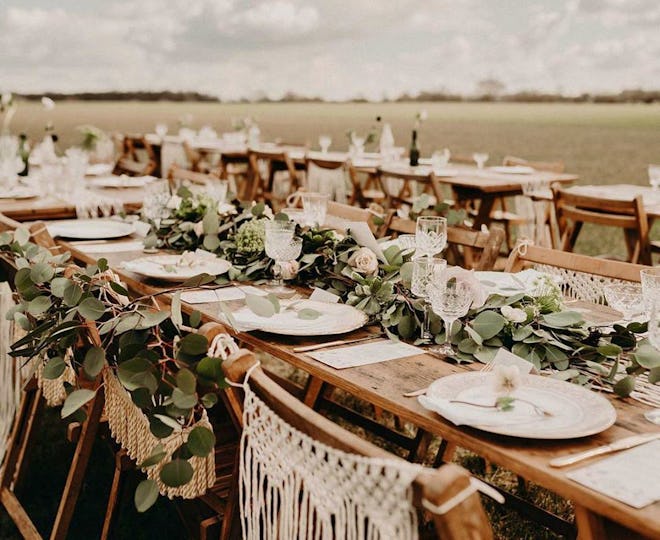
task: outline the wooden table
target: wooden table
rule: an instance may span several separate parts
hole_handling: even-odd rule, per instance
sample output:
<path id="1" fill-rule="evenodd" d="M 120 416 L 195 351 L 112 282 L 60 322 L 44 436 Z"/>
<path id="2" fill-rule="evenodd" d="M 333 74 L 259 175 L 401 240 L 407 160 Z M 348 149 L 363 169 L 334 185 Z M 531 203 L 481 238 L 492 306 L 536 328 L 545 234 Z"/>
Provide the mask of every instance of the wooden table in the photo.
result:
<path id="1" fill-rule="evenodd" d="M 297 346 L 338 339 L 334 336 L 323 338 L 296 338 L 271 335 L 259 332 L 235 333 L 237 338 L 250 346 L 267 352 L 310 374 L 303 400 L 312 407 L 321 397 L 324 387 L 331 385 L 392 413 L 428 432 L 439 436 L 450 443 L 466 449 L 574 502 L 579 538 L 634 538 L 639 537 L 660 538 L 660 502 L 638 510 L 589 489 L 568 479 L 565 472 L 571 468 L 557 469 L 548 466 L 551 458 L 584 450 L 612 442 L 633 434 L 658 432 L 658 428 L 644 419 L 643 414 L 648 408 L 634 401 L 611 399 L 618 416 L 616 424 L 597 436 L 567 441 L 522 440 L 489 434 L 465 427 L 458 427 L 422 407 L 415 398 L 405 398 L 402 393 L 426 387 L 437 378 L 477 367 L 455 365 L 426 354 L 366 366 L 336 370 L 292 349 Z M 113 252 L 110 242 L 108 252 L 91 256 L 84 253 L 85 246 L 62 242 L 63 246 L 71 251 L 75 258 L 90 263 L 103 256 L 116 269 L 121 262 L 143 256 L 142 252 Z M 164 289 L 121 270 L 119 274 L 133 292 L 139 294 L 151 294 Z M 187 311 L 199 310 L 207 321 L 220 321 L 218 304 L 183 305 Z M 345 337 L 358 337 L 366 334 L 367 329 L 361 329 Z"/>

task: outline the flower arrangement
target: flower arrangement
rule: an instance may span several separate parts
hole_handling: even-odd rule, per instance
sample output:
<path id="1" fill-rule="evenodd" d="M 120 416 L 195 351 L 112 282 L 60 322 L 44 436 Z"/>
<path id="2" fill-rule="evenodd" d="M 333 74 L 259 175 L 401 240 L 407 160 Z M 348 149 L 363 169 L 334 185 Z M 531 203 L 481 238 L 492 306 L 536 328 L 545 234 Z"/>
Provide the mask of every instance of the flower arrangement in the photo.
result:
<path id="1" fill-rule="evenodd" d="M 66 372 L 70 373 L 62 382 L 66 397 L 62 407 L 61 418 L 80 420 L 85 419 L 84 406 L 94 398 L 101 384 L 105 380 L 106 408 L 113 433 L 134 457 L 139 457 L 139 465 L 150 477 L 138 486 L 136 504 L 141 512 L 156 501 L 158 493 L 188 493 L 201 483 L 191 482 L 195 473 L 194 460 L 211 461 L 215 437 L 206 418 L 205 410 L 217 403 L 217 392 L 225 383 L 220 366 L 222 359 L 209 353 L 210 345 L 206 337 L 195 330 L 200 324 L 200 314 L 193 315 L 185 325 L 178 300 L 173 300 L 171 312 L 161 308 L 152 296 L 129 300 L 128 293 L 103 259 L 83 269 L 70 262 L 68 253 L 57 255 L 29 241 L 29 231 L 19 228 L 14 233 L 0 232 L 0 256 L 17 269 L 15 276 L 16 304 L 6 315 L 25 331 L 25 336 L 11 345 L 11 356 L 39 361 L 42 377 L 48 380 L 59 380 Z M 120 434 L 128 416 L 137 417 L 145 436 L 125 442 Z M 109 403 L 123 402 L 123 410 L 112 413 Z"/>
<path id="2" fill-rule="evenodd" d="M 610 331 L 589 327 L 580 314 L 563 309 L 561 290 L 549 276 L 541 276 L 533 284 L 531 292 L 507 297 L 495 294 L 488 296 L 472 272 L 456 267 L 448 269 L 450 277 L 467 282 L 474 296 L 472 309 L 455 328 L 450 340 L 458 349 L 454 359 L 459 362 L 490 362 L 501 347 L 531 362 L 540 370 L 552 371 L 557 376 L 583 385 L 595 381 L 611 385 L 619 395 L 629 395 L 634 387 L 634 375 L 649 371 L 654 381 L 660 379 L 660 357 L 644 339 L 638 343 L 636 337 L 646 331 L 646 324 L 632 323 L 626 326 L 616 325 Z M 384 249 L 382 260 L 369 248 L 358 245 L 349 232 L 344 236 L 332 230 L 300 228 L 297 233 L 303 240 L 302 251 L 296 265 L 284 270 L 288 278 L 302 284 L 325 289 L 339 296 L 342 301 L 363 311 L 393 339 L 415 339 L 423 322 L 424 301 L 411 294 L 412 254 L 394 246 Z M 229 280 L 259 282 L 271 274 L 273 261 L 264 254 L 263 220 L 285 218 L 281 215 L 273 216 L 263 204 L 240 206 L 240 214 L 221 217 L 213 207 L 209 218 L 208 207 L 198 202 L 194 210 L 188 210 L 196 204 L 184 195 L 170 222 L 166 219 L 153 233 L 162 244 L 179 249 L 192 249 L 206 244 L 205 238 L 210 235 L 219 239 L 212 242 L 214 252 L 232 263 Z M 436 342 L 443 343 L 444 337 L 441 319 L 431 314 L 430 325 Z M 609 365 L 627 362 L 630 375 L 615 381 L 616 370 Z M 186 235 L 201 221 L 206 232 L 203 237 Z"/>

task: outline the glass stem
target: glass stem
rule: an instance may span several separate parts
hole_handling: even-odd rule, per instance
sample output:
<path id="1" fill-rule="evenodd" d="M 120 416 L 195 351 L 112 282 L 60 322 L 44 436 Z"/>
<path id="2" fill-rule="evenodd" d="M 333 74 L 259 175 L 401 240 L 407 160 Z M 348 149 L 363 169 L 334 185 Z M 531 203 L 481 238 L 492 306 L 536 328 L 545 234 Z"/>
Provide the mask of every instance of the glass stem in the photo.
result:
<path id="1" fill-rule="evenodd" d="M 430 330 L 430 321 L 429 308 L 430 306 L 428 301 L 424 301 L 423 321 L 423 325 L 421 331 L 421 339 L 431 339 L 432 336 Z"/>
<path id="2" fill-rule="evenodd" d="M 453 325 L 454 319 L 444 319 L 443 317 L 443 321 L 445 325 L 445 339 L 444 343 L 450 346 L 451 346 L 451 329 Z"/>

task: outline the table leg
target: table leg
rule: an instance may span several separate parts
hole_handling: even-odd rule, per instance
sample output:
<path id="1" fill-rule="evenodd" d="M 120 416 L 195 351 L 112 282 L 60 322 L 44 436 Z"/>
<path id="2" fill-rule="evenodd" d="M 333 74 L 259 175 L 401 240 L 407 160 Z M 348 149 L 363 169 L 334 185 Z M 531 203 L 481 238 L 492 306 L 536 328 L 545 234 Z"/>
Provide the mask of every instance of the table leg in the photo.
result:
<path id="1" fill-rule="evenodd" d="M 607 539 L 603 518 L 582 506 L 574 504 L 575 519 L 578 531 L 578 540 L 602 540 Z"/>
<path id="2" fill-rule="evenodd" d="M 495 197 L 489 194 L 484 194 L 480 201 L 479 210 L 474 222 L 473 227 L 476 230 L 480 230 L 482 225 L 489 226 L 491 221 L 491 214 L 495 201 Z"/>

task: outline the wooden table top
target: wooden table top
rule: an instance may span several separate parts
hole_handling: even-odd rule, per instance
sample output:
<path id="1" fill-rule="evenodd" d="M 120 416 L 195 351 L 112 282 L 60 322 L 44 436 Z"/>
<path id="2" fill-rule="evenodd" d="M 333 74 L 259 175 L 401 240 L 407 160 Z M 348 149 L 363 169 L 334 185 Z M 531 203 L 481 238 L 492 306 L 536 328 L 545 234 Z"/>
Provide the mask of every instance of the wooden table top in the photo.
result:
<path id="1" fill-rule="evenodd" d="M 639 195 L 643 197 L 644 207 L 648 217 L 654 219 L 660 217 L 660 190 L 654 190 L 651 186 L 630 184 L 615 184 L 613 185 L 588 185 L 572 186 L 566 189 L 573 193 L 613 200 L 631 200 Z"/>
<path id="2" fill-rule="evenodd" d="M 415 398 L 405 398 L 402 393 L 426 387 L 435 380 L 450 374 L 480 368 L 480 365 L 457 365 L 426 354 L 364 366 L 338 370 L 316 361 L 306 354 L 293 352 L 293 347 L 338 339 L 337 336 L 318 338 L 297 338 L 273 335 L 260 332 L 239 332 L 236 337 L 247 344 L 271 354 L 338 388 L 348 392 L 397 415 L 402 419 L 475 453 L 596 513 L 652 538 L 660 537 L 660 501 L 639 510 L 635 509 L 572 481 L 566 477 L 566 472 L 589 462 L 562 469 L 553 468 L 548 465 L 551 458 L 592 448 L 635 434 L 659 432 L 659 428 L 644 419 L 643 415 L 649 408 L 635 401 L 618 399 L 608 396 L 617 412 L 617 421 L 611 428 L 595 436 L 570 440 L 547 441 L 519 439 L 485 433 L 468 427 L 458 427 L 438 415 L 423 408 Z M 144 255 L 139 251 L 116 252 L 109 241 L 107 253 L 84 254 L 85 246 L 62 242 L 63 247 L 71 251 L 75 258 L 84 262 L 93 262 L 100 257 L 106 257 L 111 267 L 118 268 L 122 261 L 134 259 Z M 120 270 L 118 272 L 131 290 L 139 294 L 151 294 L 163 290 L 162 286 L 144 280 L 133 274 Z M 204 320 L 220 322 L 218 304 L 197 304 L 193 306 L 184 303 L 184 309 L 190 312 L 194 309 L 202 312 Z M 369 329 L 362 329 L 341 337 L 350 338 L 364 336 Z M 609 316 L 600 306 L 585 305 L 598 313 Z"/>

